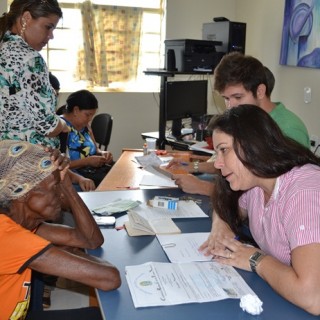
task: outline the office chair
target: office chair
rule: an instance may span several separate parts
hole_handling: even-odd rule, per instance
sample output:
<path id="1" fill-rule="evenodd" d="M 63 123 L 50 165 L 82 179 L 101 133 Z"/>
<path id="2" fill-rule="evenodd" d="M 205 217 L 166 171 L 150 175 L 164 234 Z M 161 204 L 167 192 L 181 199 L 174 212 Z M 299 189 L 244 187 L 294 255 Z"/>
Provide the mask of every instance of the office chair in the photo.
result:
<path id="1" fill-rule="evenodd" d="M 113 122 L 113 118 L 110 114 L 106 113 L 102 113 L 97 115 L 92 119 L 91 126 L 93 133 L 94 137 L 100 149 L 103 145 L 104 146 L 104 150 L 107 150 L 108 146 L 109 145 L 112 131 Z"/>

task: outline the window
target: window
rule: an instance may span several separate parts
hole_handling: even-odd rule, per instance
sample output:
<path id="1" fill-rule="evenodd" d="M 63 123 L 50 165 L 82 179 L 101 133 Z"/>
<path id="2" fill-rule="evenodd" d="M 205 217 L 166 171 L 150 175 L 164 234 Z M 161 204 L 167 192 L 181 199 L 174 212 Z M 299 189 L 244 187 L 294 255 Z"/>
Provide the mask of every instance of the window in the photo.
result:
<path id="1" fill-rule="evenodd" d="M 42 52 L 50 70 L 59 80 L 63 91 L 73 91 L 85 88 L 96 91 L 159 91 L 159 77 L 146 76 L 143 71 L 149 68 L 160 68 L 164 65 L 163 56 L 164 31 L 165 21 L 164 14 L 165 0 L 112 0 L 78 1 L 64 0 L 59 2 L 63 12 L 63 16 L 54 32 L 54 38 Z M 131 7 L 133 2 L 136 7 Z"/>

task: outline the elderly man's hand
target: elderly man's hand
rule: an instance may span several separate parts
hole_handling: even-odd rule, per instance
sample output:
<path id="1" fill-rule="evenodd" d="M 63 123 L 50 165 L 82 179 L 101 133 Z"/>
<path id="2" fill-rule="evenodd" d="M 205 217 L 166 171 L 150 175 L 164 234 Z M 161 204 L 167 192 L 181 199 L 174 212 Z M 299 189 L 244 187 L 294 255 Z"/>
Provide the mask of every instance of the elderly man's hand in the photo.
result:
<path id="1" fill-rule="evenodd" d="M 46 147 L 45 150 L 51 154 L 51 159 L 54 163 L 56 167 L 60 170 L 60 175 L 62 180 L 63 180 L 69 168 L 70 163 L 70 159 L 63 153 L 61 153 L 58 149 L 54 149 Z"/>

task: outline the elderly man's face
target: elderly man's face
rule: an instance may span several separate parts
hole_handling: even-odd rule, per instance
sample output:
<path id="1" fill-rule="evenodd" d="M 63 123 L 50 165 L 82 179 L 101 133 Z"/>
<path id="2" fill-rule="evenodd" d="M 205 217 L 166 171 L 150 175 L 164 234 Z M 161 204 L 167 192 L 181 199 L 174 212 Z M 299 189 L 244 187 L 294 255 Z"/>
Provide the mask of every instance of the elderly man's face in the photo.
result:
<path id="1" fill-rule="evenodd" d="M 19 223 L 26 228 L 32 230 L 37 227 L 44 221 L 56 221 L 60 218 L 61 212 L 61 193 L 59 185 L 60 181 L 60 174 L 58 170 L 56 170 L 33 189 L 27 194 L 24 201 L 26 209 L 23 217 L 23 221 Z"/>

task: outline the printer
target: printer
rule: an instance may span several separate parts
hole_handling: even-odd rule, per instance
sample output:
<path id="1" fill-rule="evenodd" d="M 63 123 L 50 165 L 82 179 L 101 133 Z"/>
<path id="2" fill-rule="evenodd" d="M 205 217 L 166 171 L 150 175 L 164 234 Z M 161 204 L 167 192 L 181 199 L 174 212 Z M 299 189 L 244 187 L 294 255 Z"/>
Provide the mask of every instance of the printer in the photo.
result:
<path id="1" fill-rule="evenodd" d="M 176 40 L 165 40 L 165 50 L 168 54 L 168 50 L 169 50 L 174 52 L 175 60 L 175 67 L 178 72 L 212 72 L 217 65 L 220 61 L 224 53 L 220 52 L 217 52 L 216 47 L 218 45 L 222 45 L 222 42 L 218 41 L 205 40 L 185 39 L 178 39 Z M 168 56 L 166 54 L 165 65 L 168 66 Z"/>
<path id="2" fill-rule="evenodd" d="M 213 22 L 203 24 L 202 35 L 202 39 L 205 40 L 221 41 L 222 45 L 217 48 L 217 51 L 227 53 L 227 52 L 238 51 L 244 54 L 245 53 L 246 31 L 246 23 L 238 22 L 233 22 L 226 19 L 227 18 L 221 19 L 215 18 Z"/>

